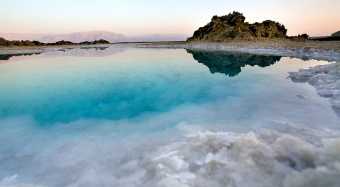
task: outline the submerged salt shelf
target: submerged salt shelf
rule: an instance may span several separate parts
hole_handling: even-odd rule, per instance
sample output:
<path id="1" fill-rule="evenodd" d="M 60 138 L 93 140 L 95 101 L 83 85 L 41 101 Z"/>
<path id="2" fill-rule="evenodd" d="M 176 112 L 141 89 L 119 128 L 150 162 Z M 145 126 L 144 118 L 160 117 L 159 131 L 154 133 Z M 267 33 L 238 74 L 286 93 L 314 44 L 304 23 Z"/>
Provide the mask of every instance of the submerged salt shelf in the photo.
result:
<path id="1" fill-rule="evenodd" d="M 0 131 L 0 187 L 57 187 L 62 186 L 73 187 L 96 186 L 157 187 L 184 186 L 182 187 L 225 186 L 245 187 L 250 186 L 268 187 L 337 186 L 340 181 L 340 161 L 339 118 L 333 104 L 327 98 L 321 97 L 315 88 L 308 84 L 298 84 L 288 78 L 289 73 L 319 65 L 330 66 L 328 62 L 311 60 L 307 61 L 285 57 L 224 52 L 213 52 L 176 49 L 141 49 L 115 46 L 110 48 L 72 49 L 29 56 L 14 56 L 0 63 Z"/>

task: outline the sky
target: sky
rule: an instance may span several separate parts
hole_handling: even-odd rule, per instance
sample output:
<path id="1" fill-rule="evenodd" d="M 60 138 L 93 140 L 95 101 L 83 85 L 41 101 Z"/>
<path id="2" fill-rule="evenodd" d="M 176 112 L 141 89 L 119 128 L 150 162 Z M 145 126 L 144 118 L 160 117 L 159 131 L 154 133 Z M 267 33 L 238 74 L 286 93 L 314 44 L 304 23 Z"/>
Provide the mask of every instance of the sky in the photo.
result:
<path id="1" fill-rule="evenodd" d="M 155 34 L 180 34 L 191 35 L 198 27 L 203 26 L 208 23 L 213 15 L 224 15 L 235 10 L 243 13 L 246 17 L 248 22 L 261 21 L 268 19 L 278 21 L 287 26 L 289 35 L 295 35 L 301 33 L 307 33 L 314 36 L 328 35 L 340 29 L 340 0 L 0 0 L 0 32 L 5 33 L 46 33 L 50 34 L 91 31 L 108 31 L 130 35 Z"/>

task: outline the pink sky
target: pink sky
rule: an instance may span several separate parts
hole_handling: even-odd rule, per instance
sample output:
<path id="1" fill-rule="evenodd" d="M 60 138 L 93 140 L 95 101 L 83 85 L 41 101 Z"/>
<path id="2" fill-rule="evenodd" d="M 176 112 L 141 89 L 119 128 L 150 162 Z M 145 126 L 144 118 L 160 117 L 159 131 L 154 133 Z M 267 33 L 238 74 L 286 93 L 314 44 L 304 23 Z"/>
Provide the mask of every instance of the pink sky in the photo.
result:
<path id="1" fill-rule="evenodd" d="M 130 35 L 153 34 L 180 34 L 191 35 L 193 31 L 209 22 L 213 15 L 224 15 L 234 10 L 243 12 L 249 22 L 260 21 L 271 19 L 283 23 L 288 29 L 288 35 L 294 35 L 301 33 L 307 33 L 313 36 L 328 35 L 336 31 L 340 30 L 340 0 L 240 0 L 236 1 L 232 0 L 185 0 L 181 1 L 167 0 L 129 0 L 125 1 L 111 0 L 75 0 L 71 1 L 67 0 L 34 0 L 30 1 L 14 0 L 2 0 L 0 8 L 0 24 L 2 33 L 65 33 L 98 30 L 103 30 Z"/>

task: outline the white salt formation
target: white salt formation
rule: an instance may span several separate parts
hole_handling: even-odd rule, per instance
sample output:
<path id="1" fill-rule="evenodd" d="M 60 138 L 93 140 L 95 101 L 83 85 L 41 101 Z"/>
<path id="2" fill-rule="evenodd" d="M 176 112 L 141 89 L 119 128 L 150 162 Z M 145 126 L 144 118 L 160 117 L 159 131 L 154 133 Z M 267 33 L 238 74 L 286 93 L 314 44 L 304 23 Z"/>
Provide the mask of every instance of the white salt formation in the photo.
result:
<path id="1" fill-rule="evenodd" d="M 313 67 L 308 69 L 304 69 L 300 70 L 297 72 L 290 73 L 290 78 L 295 82 L 308 82 L 308 83 L 316 88 L 318 93 L 320 96 L 330 98 L 331 103 L 334 109 L 337 113 L 338 114 L 340 114 L 340 63 L 334 63 L 332 64 L 324 65 Z"/>
<path id="2" fill-rule="evenodd" d="M 337 187 L 340 183 L 340 139 L 321 139 L 319 145 L 313 144 L 301 138 L 286 134 L 272 132 L 264 133 L 250 133 L 244 134 L 204 132 L 189 136 L 184 141 L 175 143 L 161 148 L 145 165 L 147 172 L 146 178 L 148 182 L 146 186 L 177 187 L 217 187 L 221 186 L 230 187 L 301 187 Z"/>

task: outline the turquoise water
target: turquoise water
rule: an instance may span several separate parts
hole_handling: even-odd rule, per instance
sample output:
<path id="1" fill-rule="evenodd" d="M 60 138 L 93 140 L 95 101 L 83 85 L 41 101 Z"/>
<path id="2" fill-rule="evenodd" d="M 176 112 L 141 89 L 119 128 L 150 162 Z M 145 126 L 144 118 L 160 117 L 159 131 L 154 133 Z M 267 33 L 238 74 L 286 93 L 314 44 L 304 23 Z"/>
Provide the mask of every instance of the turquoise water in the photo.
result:
<path id="1" fill-rule="evenodd" d="M 0 179 L 3 183 L 49 186 L 133 186 L 139 179 L 129 179 L 130 169 L 136 171 L 142 170 L 143 166 L 135 166 L 126 165 L 162 144 L 181 139 L 183 134 L 207 130 L 216 131 L 247 132 L 259 129 L 271 129 L 284 128 L 288 125 L 300 129 L 339 130 L 339 118 L 326 98 L 321 98 L 312 87 L 306 84 L 297 84 L 288 79 L 288 72 L 329 62 L 319 61 L 305 61 L 291 58 L 220 52 L 187 51 L 180 49 L 139 49 L 127 47 L 111 47 L 102 49 L 71 49 L 28 56 L 17 56 L 2 58 L 0 65 Z M 291 134 L 300 134 L 295 131 Z"/>

